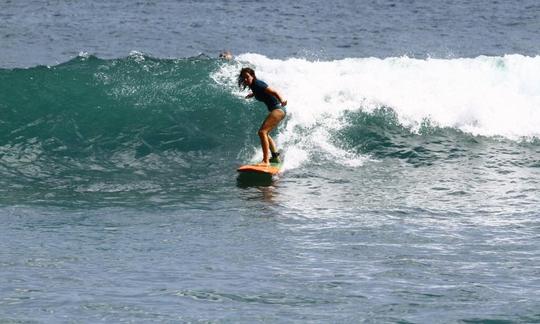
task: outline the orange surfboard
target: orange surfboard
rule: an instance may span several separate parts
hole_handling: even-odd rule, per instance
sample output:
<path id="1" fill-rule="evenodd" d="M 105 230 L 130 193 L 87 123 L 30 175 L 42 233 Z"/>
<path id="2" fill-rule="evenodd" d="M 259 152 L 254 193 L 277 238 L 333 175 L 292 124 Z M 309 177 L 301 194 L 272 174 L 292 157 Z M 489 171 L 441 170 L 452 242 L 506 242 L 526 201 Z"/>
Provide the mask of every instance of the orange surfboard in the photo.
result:
<path id="1" fill-rule="evenodd" d="M 238 168 L 237 171 L 241 173 L 257 173 L 262 174 L 275 175 L 279 173 L 281 168 L 281 163 L 272 163 L 268 166 L 254 165 L 244 165 Z"/>

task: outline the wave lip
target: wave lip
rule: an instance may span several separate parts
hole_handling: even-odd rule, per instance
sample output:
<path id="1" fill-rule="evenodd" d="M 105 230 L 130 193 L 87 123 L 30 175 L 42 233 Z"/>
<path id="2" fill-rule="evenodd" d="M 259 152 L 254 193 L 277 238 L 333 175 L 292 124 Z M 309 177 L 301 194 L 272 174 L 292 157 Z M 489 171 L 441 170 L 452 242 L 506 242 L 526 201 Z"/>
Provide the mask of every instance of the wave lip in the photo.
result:
<path id="1" fill-rule="evenodd" d="M 474 135 L 500 136 L 515 140 L 525 137 L 539 137 L 540 131 L 537 126 L 540 122 L 540 56 L 530 57 L 516 54 L 499 57 L 481 56 L 474 58 L 438 59 L 416 59 L 407 57 L 375 58 L 352 58 L 326 62 L 298 59 L 274 60 L 258 54 L 245 54 L 237 58 L 255 66 L 260 75 L 271 83 L 283 88 L 292 104 L 291 108 L 299 124 L 313 124 L 326 117 L 333 118 L 348 110 L 361 110 L 369 112 L 382 107 L 394 109 L 401 124 L 416 130 L 428 119 L 434 126 L 455 128 Z"/>

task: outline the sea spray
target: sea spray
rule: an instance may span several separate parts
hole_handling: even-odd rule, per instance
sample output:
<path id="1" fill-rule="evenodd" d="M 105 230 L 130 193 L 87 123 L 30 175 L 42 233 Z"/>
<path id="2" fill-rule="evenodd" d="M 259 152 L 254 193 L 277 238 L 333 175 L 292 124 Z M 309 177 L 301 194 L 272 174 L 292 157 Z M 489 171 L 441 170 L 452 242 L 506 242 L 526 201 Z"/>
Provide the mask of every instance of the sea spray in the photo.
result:
<path id="1" fill-rule="evenodd" d="M 437 126 L 456 128 L 474 135 L 502 136 L 514 139 L 539 136 L 540 112 L 540 56 L 530 57 L 519 55 L 507 55 L 503 57 L 487 57 L 447 59 L 415 59 L 406 57 L 384 58 L 352 58 L 326 62 L 298 59 L 276 60 L 257 54 L 239 55 L 238 60 L 254 66 L 260 76 L 281 89 L 290 100 L 292 113 L 296 122 L 302 125 L 313 125 L 323 118 L 334 118 L 349 110 L 363 110 L 369 112 L 381 107 L 388 107 L 394 110 L 402 124 L 415 130 L 427 119 Z"/>
<path id="2" fill-rule="evenodd" d="M 240 66 L 252 65 L 259 77 L 280 90 L 289 101 L 289 116 L 285 127 L 278 131 L 277 140 L 287 151 L 289 166 L 298 166 L 308 159 L 325 154 L 341 164 L 359 166 L 366 157 L 343 149 L 351 143 L 335 141 L 335 135 L 350 125 L 351 118 L 344 118 L 347 112 L 356 111 L 371 113 L 380 109 L 393 111 L 400 125 L 414 133 L 420 133 L 425 126 L 455 129 L 472 135 L 503 137 L 514 140 L 530 139 L 540 136 L 540 57 L 530 57 L 519 55 L 507 55 L 503 57 L 487 57 L 444 59 L 415 59 L 407 57 L 377 58 L 353 58 L 331 61 L 311 61 L 295 58 L 284 60 L 273 59 L 257 54 L 248 53 L 238 56 L 235 64 L 224 65 L 213 74 L 214 81 L 226 86 L 233 95 L 240 98 L 245 95 L 233 86 Z"/>

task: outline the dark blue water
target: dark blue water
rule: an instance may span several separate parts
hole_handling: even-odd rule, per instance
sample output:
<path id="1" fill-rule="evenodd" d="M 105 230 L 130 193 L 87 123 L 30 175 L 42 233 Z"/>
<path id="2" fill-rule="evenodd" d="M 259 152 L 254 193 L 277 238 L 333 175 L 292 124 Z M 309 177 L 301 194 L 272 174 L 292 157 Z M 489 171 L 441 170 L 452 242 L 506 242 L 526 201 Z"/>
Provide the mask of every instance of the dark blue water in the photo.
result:
<path id="1" fill-rule="evenodd" d="M 264 3 L 248 1 L 76 2 L 0 2 L 0 311 L 0 323 L 254 323 L 540 323 L 540 129 L 540 47 L 540 7 L 536 1 L 503 2 L 341 1 L 326 3 L 313 1 Z M 261 158 L 257 130 L 266 113 L 262 104 L 246 100 L 236 85 L 237 72 L 245 65 L 253 66 L 260 77 L 282 92 L 289 102 L 287 119 L 273 135 L 285 158 L 283 173 L 270 181 L 237 181 L 236 167 Z M 231 62 L 216 58 L 226 48 L 236 55 Z"/>
<path id="2" fill-rule="evenodd" d="M 302 57 L 327 59 L 372 56 L 381 58 L 405 55 L 419 57 L 475 57 L 479 55 L 497 56 L 515 53 L 534 56 L 540 52 L 540 6 L 537 1 L 525 0 L 511 2 L 487 0 L 475 1 L 352 1 L 342 0 L 329 3 L 318 1 L 275 1 L 271 3 L 262 3 L 255 1 L 217 1 L 213 0 L 195 1 L 117 1 L 109 3 L 90 2 L 32 1 L 17 2 L 7 0 L 0 3 L 0 40 L 2 45 L 1 66 L 32 66 L 38 64 L 55 64 L 64 62 L 84 51 L 105 58 L 120 58 L 135 50 L 157 57 L 166 58 L 190 57 L 203 53 L 214 57 L 225 48 L 237 53 L 254 52 L 277 58 Z"/>

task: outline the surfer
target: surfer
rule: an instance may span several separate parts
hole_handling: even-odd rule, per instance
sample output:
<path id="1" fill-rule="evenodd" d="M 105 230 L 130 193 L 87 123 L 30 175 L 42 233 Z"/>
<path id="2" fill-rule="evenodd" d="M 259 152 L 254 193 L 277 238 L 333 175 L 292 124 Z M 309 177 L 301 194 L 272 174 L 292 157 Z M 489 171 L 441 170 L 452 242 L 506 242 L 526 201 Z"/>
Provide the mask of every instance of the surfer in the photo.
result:
<path id="1" fill-rule="evenodd" d="M 243 89 L 249 87 L 251 91 L 246 97 L 247 98 L 255 97 L 258 101 L 262 101 L 267 106 L 269 113 L 265 119 L 258 132 L 260 138 L 263 155 L 263 159 L 260 165 L 268 165 L 272 162 L 276 163 L 280 163 L 279 155 L 275 143 L 269 134 L 284 118 L 286 114 L 286 108 L 287 102 L 277 91 L 270 87 L 264 82 L 256 78 L 255 71 L 247 67 L 242 68 L 238 77 L 238 85 Z M 268 157 L 270 151 L 272 158 Z"/>

